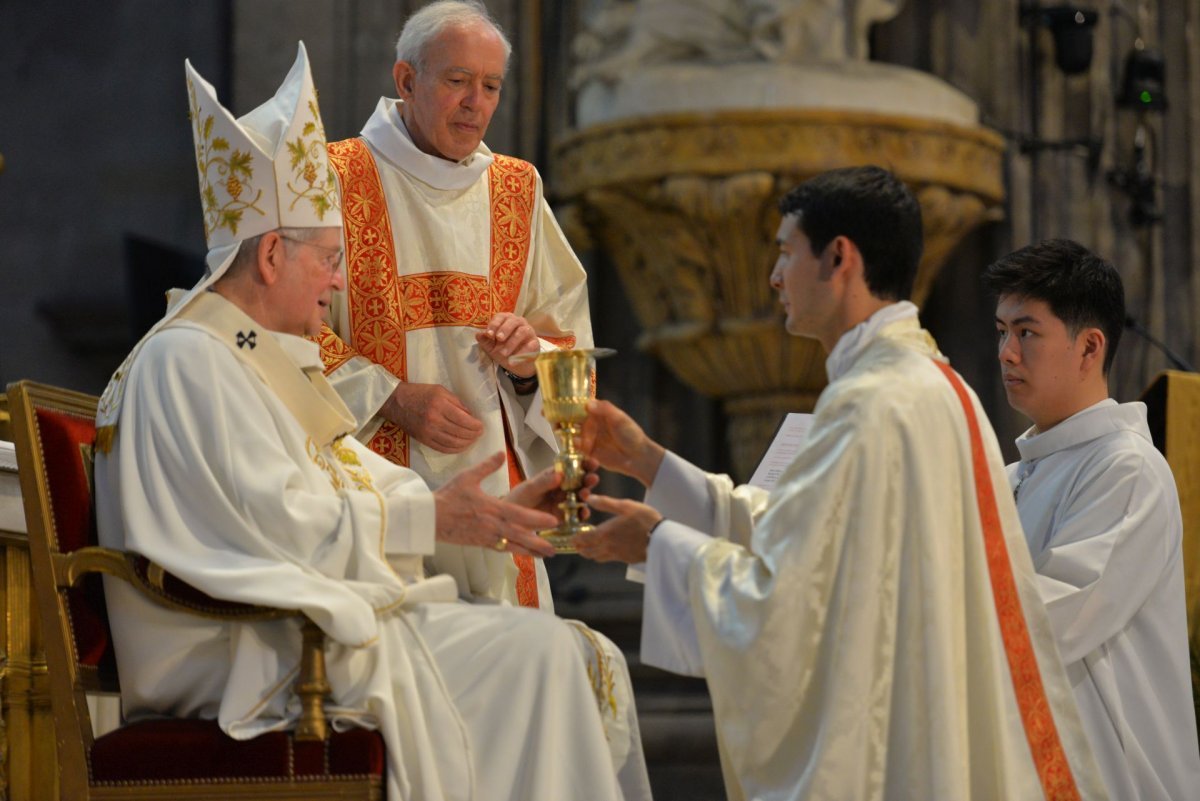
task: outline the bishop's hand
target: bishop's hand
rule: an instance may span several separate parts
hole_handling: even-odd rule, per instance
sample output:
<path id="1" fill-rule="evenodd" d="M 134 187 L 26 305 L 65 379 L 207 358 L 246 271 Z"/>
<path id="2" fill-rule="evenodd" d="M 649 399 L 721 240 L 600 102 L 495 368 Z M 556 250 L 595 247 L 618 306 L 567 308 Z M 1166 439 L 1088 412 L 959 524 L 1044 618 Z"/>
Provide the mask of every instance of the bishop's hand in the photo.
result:
<path id="1" fill-rule="evenodd" d="M 510 501 L 526 507 L 540 510 L 561 517 L 559 505 L 565 501 L 566 493 L 561 489 L 562 473 L 554 467 L 550 467 L 515 486 L 505 498 Z M 597 471 L 599 464 L 593 459 L 585 459 L 584 464 L 585 473 L 580 490 L 576 490 L 576 495 L 579 500 L 586 501 L 592 488 L 599 482 Z M 587 518 L 589 511 L 585 506 L 581 511 L 581 519 Z"/>
<path id="2" fill-rule="evenodd" d="M 555 554 L 554 548 L 534 531 L 554 527 L 558 521 L 555 515 L 505 499 L 494 498 L 480 489 L 480 482 L 505 465 L 505 453 L 499 452 L 480 463 L 464 470 L 433 493 L 436 511 L 436 536 L 439 541 L 462 545 L 479 546 L 518 554 L 547 557 Z M 543 495 L 553 490 L 553 486 L 546 486 Z"/>

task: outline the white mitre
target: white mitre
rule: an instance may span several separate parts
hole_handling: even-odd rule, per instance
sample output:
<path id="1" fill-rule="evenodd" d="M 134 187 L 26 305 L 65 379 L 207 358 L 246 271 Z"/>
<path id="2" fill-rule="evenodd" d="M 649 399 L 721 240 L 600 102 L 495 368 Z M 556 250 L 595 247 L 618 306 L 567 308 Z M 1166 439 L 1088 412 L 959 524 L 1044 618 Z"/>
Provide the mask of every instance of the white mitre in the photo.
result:
<path id="1" fill-rule="evenodd" d="M 110 447 L 123 395 L 124 378 L 143 342 L 211 286 L 228 270 L 242 242 L 278 228 L 342 227 L 342 219 L 336 179 L 328 159 L 326 140 L 305 46 L 300 41 L 296 61 L 273 98 L 237 120 L 217 99 L 215 89 L 185 60 L 190 112 L 208 252 L 205 277 L 186 293 L 174 292 L 166 315 L 142 338 L 112 377 L 101 398 L 97 414 L 98 448 L 105 452 Z"/>
<path id="2" fill-rule="evenodd" d="M 214 88 L 187 61 L 185 66 L 206 239 L 209 247 L 209 278 L 215 278 L 227 267 L 225 255 L 236 251 L 239 242 L 282 227 L 340 227 L 342 223 L 337 183 L 327 155 L 325 135 L 304 44 L 300 42 L 295 63 L 273 98 L 237 120 L 218 102 Z"/>

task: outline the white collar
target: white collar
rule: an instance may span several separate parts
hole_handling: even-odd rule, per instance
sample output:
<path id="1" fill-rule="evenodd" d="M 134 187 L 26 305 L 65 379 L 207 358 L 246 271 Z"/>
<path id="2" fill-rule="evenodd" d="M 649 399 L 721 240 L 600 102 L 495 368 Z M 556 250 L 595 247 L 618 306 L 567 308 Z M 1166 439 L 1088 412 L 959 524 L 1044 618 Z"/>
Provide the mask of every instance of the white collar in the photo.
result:
<path id="1" fill-rule="evenodd" d="M 1113 432 L 1124 430 L 1131 431 L 1150 441 L 1145 404 L 1138 402 L 1119 404 L 1111 398 L 1107 398 L 1078 412 L 1043 432 L 1039 432 L 1032 426 L 1015 441 L 1023 462 L 1033 461 L 1054 453 L 1092 440 Z"/>
<path id="2" fill-rule="evenodd" d="M 454 162 L 424 153 L 416 147 L 401 117 L 400 109 L 404 101 L 385 97 L 380 99 L 375 110 L 362 129 L 361 135 L 380 156 L 402 171 L 437 189 L 446 190 L 463 190 L 475 184 L 492 163 L 494 156 L 483 142 L 462 161 Z"/>
<path id="3" fill-rule="evenodd" d="M 826 365 L 827 374 L 831 382 L 843 375 L 867 346 L 881 330 L 890 325 L 904 321 L 912 321 L 912 328 L 919 328 L 917 307 L 909 301 L 901 301 L 885 306 L 843 334 L 827 358 Z"/>
<path id="4" fill-rule="evenodd" d="M 317 343 L 305 338 L 281 332 L 271 331 L 270 333 L 275 339 L 290 359 L 301 369 L 307 369 L 320 366 L 323 372 L 323 365 L 320 355 L 320 349 Z"/>

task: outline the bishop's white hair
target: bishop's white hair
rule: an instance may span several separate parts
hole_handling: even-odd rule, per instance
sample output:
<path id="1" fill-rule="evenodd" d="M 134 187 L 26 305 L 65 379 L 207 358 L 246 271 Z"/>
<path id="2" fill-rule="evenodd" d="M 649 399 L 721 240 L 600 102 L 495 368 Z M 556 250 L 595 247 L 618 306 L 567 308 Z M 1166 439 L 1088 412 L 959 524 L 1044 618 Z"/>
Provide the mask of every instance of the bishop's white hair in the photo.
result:
<path id="1" fill-rule="evenodd" d="M 426 65 L 427 49 L 431 42 L 448 28 L 456 26 L 471 26 L 483 24 L 496 32 L 504 46 L 506 66 L 512 49 L 511 42 L 480 0 L 438 0 L 420 9 L 408 18 L 397 41 L 396 48 L 396 60 L 411 63 L 419 73 Z"/>
<path id="2" fill-rule="evenodd" d="M 230 275 L 239 270 L 246 269 L 257 262 L 257 250 L 263 236 L 270 232 L 265 232 L 242 241 L 235 257 L 227 269 L 225 274 Z M 273 231 L 286 240 L 298 242 L 311 242 L 325 229 L 320 227 L 305 228 L 289 227 L 281 227 Z"/>

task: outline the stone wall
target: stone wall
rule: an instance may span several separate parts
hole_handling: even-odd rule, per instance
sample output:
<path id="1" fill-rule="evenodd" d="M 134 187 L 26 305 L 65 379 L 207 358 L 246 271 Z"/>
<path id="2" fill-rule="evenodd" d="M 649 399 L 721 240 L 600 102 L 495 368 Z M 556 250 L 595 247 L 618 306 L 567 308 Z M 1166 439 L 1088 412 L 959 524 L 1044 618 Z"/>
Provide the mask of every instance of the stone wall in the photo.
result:
<path id="1" fill-rule="evenodd" d="M 0 3 L 0 153 L 5 157 L 0 192 L 0 385 L 26 377 L 98 393 L 135 338 L 135 318 L 130 312 L 131 294 L 143 288 L 128 281 L 129 250 L 152 251 L 157 244 L 194 258 L 203 257 L 204 243 L 187 110 L 183 63 L 185 56 L 224 93 L 228 88 L 229 4 L 221 0 L 166 4 L 153 0 L 125 0 L 119 3 L 82 3 L 57 0 Z"/>

